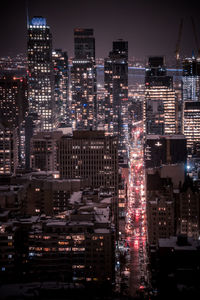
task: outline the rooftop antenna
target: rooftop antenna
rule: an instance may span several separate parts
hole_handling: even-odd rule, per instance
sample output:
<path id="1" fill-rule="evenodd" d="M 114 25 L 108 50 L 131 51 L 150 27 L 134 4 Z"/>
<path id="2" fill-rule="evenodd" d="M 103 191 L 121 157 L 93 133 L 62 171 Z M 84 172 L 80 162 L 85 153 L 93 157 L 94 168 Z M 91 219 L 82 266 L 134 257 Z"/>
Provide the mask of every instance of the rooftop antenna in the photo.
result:
<path id="1" fill-rule="evenodd" d="M 26 0 L 26 11 L 27 25 L 27 29 L 29 26 L 29 15 L 28 4 L 28 0 Z"/>

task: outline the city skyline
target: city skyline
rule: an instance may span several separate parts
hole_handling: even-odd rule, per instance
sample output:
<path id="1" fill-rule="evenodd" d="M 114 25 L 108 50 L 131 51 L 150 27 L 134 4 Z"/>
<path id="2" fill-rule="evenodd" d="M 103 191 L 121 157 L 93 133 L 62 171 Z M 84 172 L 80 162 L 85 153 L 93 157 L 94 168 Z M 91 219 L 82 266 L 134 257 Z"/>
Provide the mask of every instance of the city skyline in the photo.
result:
<path id="1" fill-rule="evenodd" d="M 200 43 L 198 7 L 192 0 L 186 5 L 180 1 L 134 0 L 71 1 L 22 0 L 2 3 L 3 15 L 0 19 L 0 35 L 3 28 L 0 55 L 0 291 L 1 299 L 63 299 L 118 300 L 200 299 Z"/>
<path id="2" fill-rule="evenodd" d="M 11 12 L 9 3 L 2 3 L 0 32 L 4 42 L 0 50 L 0 56 L 13 55 L 26 52 L 26 7 L 28 6 L 29 20 L 34 16 L 42 16 L 46 18 L 52 32 L 54 48 L 61 48 L 68 52 L 69 57 L 74 57 L 73 36 L 73 29 L 77 27 L 88 28 L 93 28 L 96 41 L 96 57 L 106 57 L 113 40 L 120 38 L 129 41 L 129 58 L 143 59 L 150 55 L 165 55 L 169 60 L 174 56 L 178 35 L 179 26 L 181 18 L 183 18 L 183 27 L 180 50 L 182 55 L 191 56 L 193 50 L 197 52 L 194 35 L 190 18 L 192 15 L 196 23 L 197 35 L 199 34 L 200 21 L 198 17 L 198 6 L 195 1 L 191 1 L 189 6 L 180 1 L 169 1 L 165 3 L 155 0 L 147 2 L 145 1 L 135 2 L 127 0 L 125 4 L 120 1 L 97 1 L 93 2 L 88 0 L 83 3 L 79 1 L 75 3 L 67 2 L 60 0 L 55 3 L 44 0 L 40 3 L 39 1 L 24 1 L 13 2 Z M 15 25 L 17 19 L 18 26 Z M 5 29 L 5 22 L 7 25 Z"/>

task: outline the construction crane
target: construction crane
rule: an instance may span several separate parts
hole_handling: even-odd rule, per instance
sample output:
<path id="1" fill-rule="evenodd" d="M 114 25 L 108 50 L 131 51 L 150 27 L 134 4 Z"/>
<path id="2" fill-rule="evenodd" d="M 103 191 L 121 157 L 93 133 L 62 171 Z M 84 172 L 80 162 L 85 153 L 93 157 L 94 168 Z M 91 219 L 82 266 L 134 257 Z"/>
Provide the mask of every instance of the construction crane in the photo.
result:
<path id="1" fill-rule="evenodd" d="M 183 19 L 181 19 L 179 27 L 178 38 L 177 40 L 175 54 L 176 62 L 179 62 L 180 58 L 180 46 L 182 34 L 183 23 Z"/>
<path id="2" fill-rule="evenodd" d="M 191 21 L 193 29 L 194 36 L 197 49 L 197 54 L 198 52 L 197 57 L 198 58 L 200 58 L 200 50 L 199 41 L 196 28 L 195 22 L 193 17 L 191 15 Z"/>

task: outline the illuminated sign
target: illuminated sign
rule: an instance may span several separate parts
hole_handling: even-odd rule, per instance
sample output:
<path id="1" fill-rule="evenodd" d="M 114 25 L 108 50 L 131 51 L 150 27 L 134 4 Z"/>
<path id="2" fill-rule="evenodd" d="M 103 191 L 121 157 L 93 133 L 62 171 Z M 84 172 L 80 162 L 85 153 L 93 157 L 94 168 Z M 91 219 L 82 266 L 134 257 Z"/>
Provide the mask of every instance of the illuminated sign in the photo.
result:
<path id="1" fill-rule="evenodd" d="M 31 20 L 30 25 L 35 26 L 46 26 L 46 19 L 41 17 L 35 17 Z"/>

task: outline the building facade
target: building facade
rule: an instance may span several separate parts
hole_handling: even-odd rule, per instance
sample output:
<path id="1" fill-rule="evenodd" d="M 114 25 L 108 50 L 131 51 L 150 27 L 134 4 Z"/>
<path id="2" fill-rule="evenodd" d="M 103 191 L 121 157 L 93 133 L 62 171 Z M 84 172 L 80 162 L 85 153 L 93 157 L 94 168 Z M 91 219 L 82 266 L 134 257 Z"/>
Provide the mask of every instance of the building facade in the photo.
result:
<path id="1" fill-rule="evenodd" d="M 49 131 L 56 127 L 56 120 L 54 94 L 54 81 L 53 74 L 52 51 L 52 36 L 50 31 L 50 27 L 46 24 L 46 19 L 42 17 L 35 17 L 28 23 L 28 90 L 29 110 L 32 112 L 36 112 L 43 122 L 42 130 Z"/>
<path id="2" fill-rule="evenodd" d="M 91 187 L 102 188 L 111 193 L 112 201 L 112 212 L 116 222 L 117 221 L 118 215 L 118 165 L 118 141 L 116 137 L 105 136 L 103 131 L 74 131 L 73 136 L 74 137 L 64 136 L 58 141 L 58 169 L 60 173 L 60 178 L 71 179 L 79 179 L 84 178 L 89 180 L 89 184 Z"/>
<path id="3" fill-rule="evenodd" d="M 55 131 L 53 132 L 39 132 L 35 135 L 32 137 L 31 142 L 31 162 L 30 160 L 32 170 L 33 169 L 37 169 L 41 171 L 56 171 L 57 169 L 57 143 L 58 139 L 60 139 L 62 135 L 62 131 Z"/>
<path id="4" fill-rule="evenodd" d="M 189 155 L 191 156 L 193 150 L 194 144 L 195 143 L 200 141 L 200 102 L 198 101 L 184 101 L 183 106 L 183 126 L 182 130 L 187 140 L 187 144 L 188 154 Z"/>
<path id="5" fill-rule="evenodd" d="M 7 127 L 0 123 L 0 174 L 15 174 L 18 164 L 18 135 L 17 128 L 11 128 Z"/>
<path id="6" fill-rule="evenodd" d="M 190 58 L 188 58 L 184 59 L 182 65 L 183 63 L 182 83 L 182 97 L 183 101 L 200 101 L 200 60 L 194 57 Z"/>
<path id="7" fill-rule="evenodd" d="M 118 40 L 113 42 L 113 47 L 112 52 L 109 53 L 109 57 L 105 59 L 104 64 L 104 74 L 105 96 L 105 126 L 106 135 L 113 136 L 119 136 L 119 152 L 122 156 L 127 157 L 127 151 L 126 147 L 128 139 L 128 41 Z"/>
<path id="8" fill-rule="evenodd" d="M 72 125 L 74 129 L 84 129 L 88 130 L 91 129 L 95 129 L 97 124 L 97 90 L 96 83 L 97 80 L 95 60 L 95 39 L 93 35 L 93 29 L 88 29 L 76 28 L 74 31 L 74 50 L 75 56 L 72 63 L 71 72 L 71 84 L 72 94 L 71 113 Z"/>
<path id="9" fill-rule="evenodd" d="M 25 117 L 26 113 L 28 109 L 27 94 L 27 86 L 26 79 L 22 77 L 6 76 L 4 76 L 0 78 L 0 117 L 2 122 L 7 126 L 11 128 L 19 127 L 20 125 L 23 121 Z"/>
<path id="10" fill-rule="evenodd" d="M 187 158 L 187 156 L 186 139 L 184 135 L 165 135 L 161 136 L 157 135 L 148 135 L 146 136 L 145 145 L 145 167 L 148 168 L 153 168 L 168 164 L 186 164 Z"/>
<path id="11" fill-rule="evenodd" d="M 53 63 L 54 71 L 54 94 L 56 110 L 56 114 L 58 115 L 58 121 L 59 123 L 63 123 L 69 125 L 70 123 L 70 113 L 69 92 L 69 78 L 68 61 L 68 57 L 67 52 L 62 51 L 62 49 L 55 49 L 52 54 Z"/>
<path id="12" fill-rule="evenodd" d="M 146 68 L 145 81 L 145 99 L 143 108 L 144 130 L 145 134 L 161 134 L 159 135 L 168 134 L 175 134 L 178 129 L 178 122 L 176 114 L 176 101 L 175 92 L 173 88 L 173 79 L 171 76 L 167 76 L 163 57 L 150 57 L 149 60 L 148 67 Z"/>

